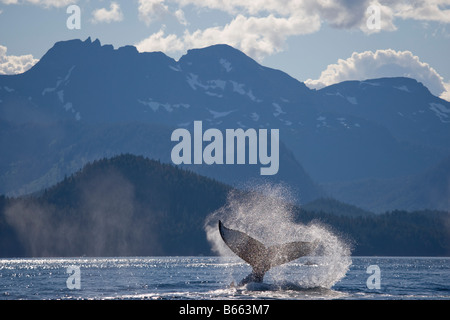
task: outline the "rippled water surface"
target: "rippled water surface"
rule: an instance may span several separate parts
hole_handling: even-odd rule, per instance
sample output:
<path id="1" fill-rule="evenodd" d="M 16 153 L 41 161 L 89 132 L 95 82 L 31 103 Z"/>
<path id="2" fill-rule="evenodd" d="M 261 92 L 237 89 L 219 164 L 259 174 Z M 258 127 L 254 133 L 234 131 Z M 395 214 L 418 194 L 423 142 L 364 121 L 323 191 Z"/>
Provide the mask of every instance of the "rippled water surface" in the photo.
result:
<path id="1" fill-rule="evenodd" d="M 347 273 L 330 287 L 313 287 L 311 283 L 321 283 L 320 277 L 329 277 L 333 269 L 327 260 L 302 258 L 283 266 L 274 268 L 267 273 L 263 283 L 251 283 L 245 286 L 234 286 L 251 271 L 249 266 L 237 258 L 211 257 L 119 257 L 109 258 L 0 259 L 0 299 L 197 299 L 360 299 L 450 299 L 450 258 L 397 257 L 352 257 Z"/>

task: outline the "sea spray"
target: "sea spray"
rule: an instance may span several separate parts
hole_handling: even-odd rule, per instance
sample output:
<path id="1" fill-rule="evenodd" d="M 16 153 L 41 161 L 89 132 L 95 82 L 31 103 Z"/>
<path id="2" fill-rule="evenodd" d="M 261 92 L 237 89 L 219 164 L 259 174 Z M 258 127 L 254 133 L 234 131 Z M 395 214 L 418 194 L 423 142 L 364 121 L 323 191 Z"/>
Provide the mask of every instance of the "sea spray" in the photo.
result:
<path id="1" fill-rule="evenodd" d="M 205 222 L 205 231 L 213 250 L 221 256 L 235 256 L 221 239 L 218 229 L 218 222 L 219 218 L 228 228 L 239 230 L 257 239 L 267 246 L 294 241 L 310 241 L 319 240 L 320 243 L 310 257 L 302 258 L 291 263 L 273 268 L 268 272 L 268 276 L 276 283 L 288 282 L 300 288 L 330 288 L 345 275 L 351 264 L 351 250 L 350 245 L 328 226 L 318 221 L 312 221 L 307 224 L 303 224 L 294 222 L 295 205 L 289 188 L 283 185 L 262 184 L 252 186 L 245 191 L 239 190 L 234 190 L 229 193 L 227 203 L 222 207 L 208 216 Z M 301 272 L 294 272 L 296 278 L 292 278 L 292 266 L 302 268 Z"/>

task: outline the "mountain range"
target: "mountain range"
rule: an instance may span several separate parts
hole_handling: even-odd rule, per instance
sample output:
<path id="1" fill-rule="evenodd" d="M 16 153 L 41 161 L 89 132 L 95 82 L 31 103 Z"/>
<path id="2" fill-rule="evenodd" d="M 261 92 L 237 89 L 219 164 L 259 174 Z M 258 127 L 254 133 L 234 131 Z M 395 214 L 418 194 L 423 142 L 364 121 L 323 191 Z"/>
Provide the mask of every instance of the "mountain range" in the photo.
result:
<path id="1" fill-rule="evenodd" d="M 239 128 L 275 128 L 280 130 L 280 170 L 276 176 L 259 176 L 259 165 L 183 165 L 183 167 L 234 186 L 244 186 L 249 183 L 284 183 L 291 187 L 297 202 L 303 204 L 325 196 L 330 196 L 371 211 L 430 209 L 450 210 L 448 201 L 450 193 L 450 103 L 431 94 L 425 86 L 413 79 L 402 77 L 347 81 L 314 91 L 284 72 L 263 66 L 241 52 L 227 45 L 218 45 L 190 50 L 177 61 L 160 52 L 140 53 L 132 46 L 117 48 L 89 39 L 57 42 L 34 67 L 22 74 L 0 76 L 0 193 L 10 195 L 30 194 L 49 187 L 94 160 L 123 153 L 133 153 L 171 164 L 170 152 L 174 144 L 169 137 L 175 128 L 192 129 L 194 120 L 202 120 L 204 128 L 232 129 Z"/>

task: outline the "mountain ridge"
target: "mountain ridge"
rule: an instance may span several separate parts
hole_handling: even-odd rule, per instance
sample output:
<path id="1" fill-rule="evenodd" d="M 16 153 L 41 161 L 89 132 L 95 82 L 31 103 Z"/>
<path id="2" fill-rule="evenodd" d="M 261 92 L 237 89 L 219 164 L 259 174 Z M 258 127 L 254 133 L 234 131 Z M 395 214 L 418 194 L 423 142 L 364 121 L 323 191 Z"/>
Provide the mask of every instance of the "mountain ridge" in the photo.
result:
<path id="1" fill-rule="evenodd" d="M 450 126 L 446 119 L 450 117 L 450 103 L 432 95 L 423 85 L 410 78 L 383 78 L 360 81 L 347 81 L 314 91 L 282 71 L 264 67 L 238 50 L 224 44 L 190 50 L 177 61 L 160 52 L 140 53 L 134 46 L 125 46 L 117 49 L 89 38 L 84 41 L 77 39 L 57 42 L 36 65 L 22 75 L 0 76 L 0 121 L 9 124 L 3 127 L 0 137 L 0 147 L 11 152 L 0 163 L 1 193 L 32 192 L 49 185 L 95 158 L 130 152 L 170 161 L 170 131 L 179 127 L 191 129 L 193 121 L 202 120 L 205 128 L 215 128 L 222 130 L 229 128 L 280 128 L 280 141 L 285 148 L 283 156 L 297 174 L 289 176 L 289 168 L 281 179 L 300 186 L 299 199 L 303 201 L 302 194 L 309 194 L 305 201 L 325 196 L 319 184 L 377 179 L 399 178 L 423 172 L 450 154 Z M 241 174 L 218 167 L 199 167 L 191 166 L 191 170 L 199 170 L 218 179 L 238 178 Z M 26 170 L 37 164 L 30 162 L 37 157 L 29 151 L 33 145 L 40 151 L 39 162 L 43 162 L 31 176 Z M 255 175 L 249 167 L 245 179 Z M 37 122 L 41 124 L 41 129 L 31 127 Z M 139 124 L 133 131 L 133 123 Z"/>

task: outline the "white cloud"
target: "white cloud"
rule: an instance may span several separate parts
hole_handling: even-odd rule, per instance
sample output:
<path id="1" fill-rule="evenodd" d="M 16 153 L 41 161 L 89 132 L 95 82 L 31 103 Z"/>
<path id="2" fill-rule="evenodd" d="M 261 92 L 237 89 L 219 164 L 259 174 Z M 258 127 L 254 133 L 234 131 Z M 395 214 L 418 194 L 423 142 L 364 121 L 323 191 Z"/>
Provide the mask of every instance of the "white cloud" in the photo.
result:
<path id="1" fill-rule="evenodd" d="M 146 52 L 161 51 L 166 53 L 169 52 L 176 52 L 183 51 L 185 48 L 183 41 L 178 38 L 175 34 L 171 34 L 167 36 L 164 36 L 164 30 L 162 29 L 155 33 L 149 37 L 143 40 L 136 44 L 136 48 L 141 52 L 148 51 Z"/>
<path id="2" fill-rule="evenodd" d="M 220 0 L 174 0 L 182 6 L 193 5 L 196 7 L 205 8 L 223 11 L 233 15 L 239 14 L 243 15 L 259 17 L 272 15 L 286 18 L 295 17 L 319 19 L 335 27 L 342 28 L 351 28 L 357 26 L 363 22 L 366 18 L 365 10 L 373 0 L 353 1 L 342 0 L 330 1 L 324 0 L 320 1 L 300 0 L 255 0 L 251 1 L 233 0 L 224 1 Z"/>
<path id="3" fill-rule="evenodd" d="M 144 22 L 148 25 L 156 20 L 160 20 L 167 16 L 172 16 L 176 18 L 180 24 L 184 25 L 188 25 L 184 15 L 184 11 L 179 8 L 176 11 L 172 12 L 166 4 L 164 0 L 139 0 L 138 13 L 139 11 L 139 19 Z"/>
<path id="4" fill-rule="evenodd" d="M 17 0 L 0 0 L 1 3 L 9 5 L 10 4 L 21 4 L 28 3 L 48 8 L 51 7 L 55 7 L 59 8 L 60 7 L 64 7 L 77 2 L 77 0 L 25 0 L 21 1 Z"/>
<path id="5" fill-rule="evenodd" d="M 286 39 L 291 36 L 311 33 L 320 29 L 321 22 L 319 15 L 306 13 L 304 8 L 298 5 L 303 1 L 281 1 L 269 0 L 241 1 L 231 0 L 227 1 L 219 0 L 171 0 L 181 7 L 192 6 L 196 8 L 219 10 L 233 15 L 232 20 L 223 26 L 213 26 L 202 29 L 192 30 L 187 30 L 181 35 L 170 34 L 166 36 L 163 29 L 138 43 L 137 48 L 141 51 L 151 51 L 155 48 L 166 48 L 166 53 L 172 53 L 194 48 L 203 47 L 219 43 L 225 43 L 237 48 L 257 59 L 282 51 L 285 47 Z M 169 13 L 169 9 L 164 0 L 139 0 L 140 19 L 148 23 L 157 17 Z M 181 24 L 188 25 L 181 8 L 173 13 Z"/>
<path id="6" fill-rule="evenodd" d="M 38 59 L 34 59 L 32 55 L 27 55 L 17 56 L 7 55 L 7 47 L 0 45 L 0 74 L 19 74 L 24 72 L 31 68 L 36 62 L 37 64 Z"/>
<path id="7" fill-rule="evenodd" d="M 147 24 L 150 24 L 154 20 L 163 16 L 169 13 L 168 6 L 164 4 L 164 0 L 139 0 L 138 13 L 139 11 L 139 18 Z"/>
<path id="8" fill-rule="evenodd" d="M 444 23 L 450 23 L 450 0 L 414 0 L 412 1 L 391 1 L 394 13 L 395 16 L 404 19 L 411 19 L 425 21 L 436 21 Z"/>
<path id="9" fill-rule="evenodd" d="M 190 47 L 201 47 L 217 43 L 226 43 L 238 48 L 247 54 L 258 59 L 262 59 L 265 56 L 281 51 L 285 45 L 286 38 L 293 35 L 308 34 L 318 30 L 320 26 L 320 21 L 314 17 L 291 16 L 287 18 L 283 17 L 279 18 L 272 15 L 265 17 L 246 17 L 242 15 L 237 15 L 230 23 L 223 27 L 213 27 L 202 30 L 198 30 L 192 33 L 185 33 L 184 40 Z"/>
<path id="10" fill-rule="evenodd" d="M 307 0 L 255 0 L 251 1 L 233 0 L 171 0 L 178 3 L 182 6 L 193 5 L 197 7 L 219 10 L 234 14 L 245 12 L 251 15 L 264 14 L 270 13 L 287 16 L 290 15 L 319 15 L 322 20 L 337 28 L 359 28 L 364 29 L 367 17 L 366 10 L 370 5 L 376 5 L 380 6 L 382 17 L 382 24 L 390 30 L 393 26 L 393 20 L 397 17 L 404 19 L 409 19 L 431 21 L 437 21 L 445 23 L 450 23 L 450 0 L 365 0 L 359 1 L 337 0 L 332 1 L 326 0 L 313 1 Z"/>
<path id="11" fill-rule="evenodd" d="M 12 4 L 17 4 L 18 2 L 18 0 L 0 0 L 0 2 L 7 5 Z"/>
<path id="12" fill-rule="evenodd" d="M 401 76 L 413 78 L 422 83 L 435 95 L 449 97 L 450 84 L 444 82 L 444 79 L 428 64 L 423 62 L 409 51 L 397 51 L 390 49 L 386 50 L 378 50 L 375 52 L 367 51 L 360 53 L 354 52 L 350 58 L 344 60 L 340 58 L 336 64 L 330 64 L 321 74 L 319 78 L 315 80 L 309 79 L 304 82 L 309 88 L 319 88 L 343 81 L 348 80 L 362 80 L 383 77 L 394 77 Z"/>
<path id="13" fill-rule="evenodd" d="M 446 100 L 450 102 L 450 82 L 445 82 L 443 83 L 445 90 L 445 91 L 441 93 L 440 98 Z"/>
<path id="14" fill-rule="evenodd" d="M 110 9 L 108 10 L 104 8 L 94 10 L 92 14 L 93 16 L 93 20 L 91 20 L 95 23 L 100 22 L 110 23 L 111 22 L 119 22 L 123 20 L 123 14 L 118 3 L 114 2 L 110 3 Z"/>
<path id="15" fill-rule="evenodd" d="M 185 17 L 184 12 L 183 10 L 179 9 L 177 10 L 176 10 L 174 14 L 177 19 L 179 22 L 180 23 L 186 26 L 187 24 L 188 26 L 188 23 Z"/>
<path id="16" fill-rule="evenodd" d="M 260 18 L 254 17 L 246 17 L 242 15 L 238 15 L 228 24 L 223 27 L 212 27 L 201 30 L 197 30 L 192 33 L 186 30 L 182 37 L 172 34 L 165 36 L 162 29 L 156 34 L 154 34 L 140 42 L 136 45 L 139 51 L 152 51 L 156 48 L 165 48 L 167 52 L 174 52 L 188 49 L 193 47 L 198 48 L 220 43 L 225 43 L 235 47 L 241 50 L 247 54 L 261 60 L 265 56 L 280 51 L 283 47 L 288 36 L 315 32 L 320 26 L 320 21 L 313 17 L 300 17 L 278 18 L 272 15 Z"/>
<path id="17" fill-rule="evenodd" d="M 166 48 L 168 52 L 184 50 L 194 47 L 201 47 L 218 43 L 225 43 L 233 46 L 258 59 L 284 50 L 286 41 L 289 37 L 316 32 L 324 22 L 334 28 L 343 29 L 358 29 L 367 34 L 379 32 L 396 30 L 395 19 L 412 19 L 428 21 L 450 22 L 450 12 L 445 7 L 450 0 L 434 0 L 430 1 L 418 0 L 411 1 L 401 0 L 366 0 L 358 1 L 338 0 L 334 1 L 324 0 L 317 1 L 305 0 L 256 0 L 250 1 L 230 0 L 139 0 L 139 18 L 148 24 L 155 20 L 167 15 L 174 15 L 181 24 L 188 25 L 182 9 L 188 7 L 192 8 L 222 11 L 231 15 L 233 19 L 224 26 L 213 26 L 195 30 L 187 30 L 181 35 L 170 34 L 166 36 L 163 29 L 138 43 L 138 50 L 143 51 L 150 51 L 154 48 Z M 367 23 L 372 13 L 367 10 L 370 6 L 375 6 L 380 9 L 380 29 L 369 29 Z M 177 11 L 172 12 L 167 3 L 177 6 Z"/>

